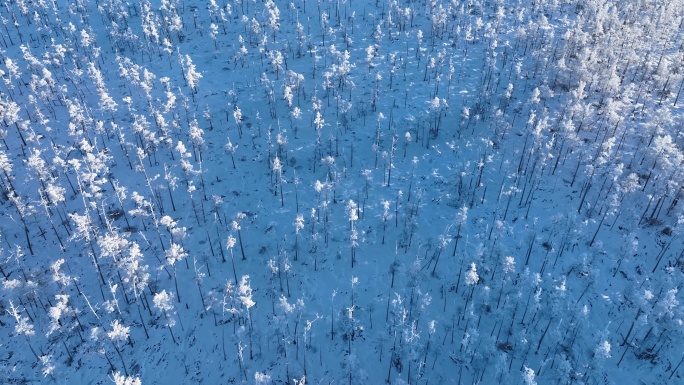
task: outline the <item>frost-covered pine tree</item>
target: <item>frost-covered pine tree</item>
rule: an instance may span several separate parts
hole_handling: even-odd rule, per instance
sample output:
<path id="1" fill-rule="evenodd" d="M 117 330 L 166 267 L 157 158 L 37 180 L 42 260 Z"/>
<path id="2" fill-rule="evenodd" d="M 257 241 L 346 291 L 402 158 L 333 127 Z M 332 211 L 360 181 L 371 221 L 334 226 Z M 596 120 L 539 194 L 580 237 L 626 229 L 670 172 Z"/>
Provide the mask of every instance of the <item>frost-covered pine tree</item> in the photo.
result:
<path id="1" fill-rule="evenodd" d="M 443 234 L 440 235 L 438 239 L 438 245 L 432 260 L 434 260 L 434 265 L 432 271 L 432 275 L 434 275 L 442 252 L 447 246 L 451 240 L 450 236 L 448 234 L 450 227 L 448 225 Z"/>
<path id="2" fill-rule="evenodd" d="M 276 177 L 276 184 L 274 187 L 275 195 L 278 195 L 278 191 L 279 192 L 281 203 L 281 207 L 284 207 L 284 203 L 283 190 L 282 186 L 283 184 L 283 175 L 282 177 L 283 170 L 283 166 L 281 161 L 278 155 L 276 153 L 272 166 L 272 170 Z"/>
<path id="3" fill-rule="evenodd" d="M 189 130 L 189 135 L 193 150 L 194 158 L 196 162 L 202 162 L 202 150 L 204 146 L 205 142 L 204 137 L 204 132 L 199 126 L 197 119 L 193 119 L 190 123 Z"/>
<path id="4" fill-rule="evenodd" d="M 166 320 L 166 325 L 172 337 L 174 344 L 176 343 L 176 340 L 172 330 L 172 328 L 175 324 L 175 320 L 170 313 L 174 310 L 173 302 L 170 296 L 166 290 L 162 290 L 154 295 L 153 301 L 155 308 L 162 312 Z"/>
<path id="5" fill-rule="evenodd" d="M 229 137 L 227 143 L 225 146 L 226 151 L 230 154 L 233 167 L 233 169 L 236 169 L 235 159 L 234 161 L 235 152 L 237 151 L 238 145 L 232 143 L 230 138 Z"/>
<path id="6" fill-rule="evenodd" d="M 348 214 L 349 218 L 350 226 L 350 236 L 351 258 L 351 267 L 353 268 L 355 264 L 356 256 L 356 249 L 358 245 L 358 232 L 355 227 L 355 222 L 359 219 L 358 214 L 358 205 L 354 201 L 350 199 L 346 206 L 346 210 Z"/>
<path id="7" fill-rule="evenodd" d="M 337 171 L 335 165 L 335 158 L 329 155 L 322 158 L 321 161 L 327 168 L 327 174 L 326 179 L 328 186 L 332 191 L 333 194 L 332 199 L 333 203 L 337 203 L 336 197 L 337 185 L 338 184 Z"/>
<path id="8" fill-rule="evenodd" d="M 611 356 L 611 344 L 606 340 L 602 340 L 596 347 L 594 352 L 596 357 L 603 358 L 610 358 Z"/>
<path id="9" fill-rule="evenodd" d="M 382 200 L 381 204 L 383 208 L 382 221 L 382 239 L 381 244 L 385 244 L 385 238 L 387 226 L 387 222 L 391 219 L 392 215 L 389 210 L 390 210 L 390 202 L 387 200 Z"/>
<path id="10" fill-rule="evenodd" d="M 320 112 L 320 104 L 314 103 L 315 117 L 313 123 L 315 130 L 316 134 L 316 138 L 314 154 L 314 166 L 313 171 L 316 172 L 315 166 L 318 159 L 321 159 L 322 152 L 322 142 L 321 140 L 323 127 L 326 126 L 325 120 Z"/>
<path id="11" fill-rule="evenodd" d="M 30 228 L 28 220 L 36 211 L 34 206 L 20 197 L 19 192 L 9 187 L 5 195 L 19 214 L 19 218 L 21 223 L 27 244 L 28 249 L 31 255 L 34 255 L 33 245 L 31 241 Z"/>
<path id="12" fill-rule="evenodd" d="M 123 276 L 123 283 L 128 285 L 128 290 L 133 293 L 135 299 L 137 300 L 147 287 L 150 276 L 149 271 L 149 266 L 144 263 L 144 256 L 137 242 L 130 242 L 130 245 L 124 254 L 121 264 L 124 275 Z"/>
<path id="13" fill-rule="evenodd" d="M 298 126 L 297 121 L 301 120 L 302 115 L 302 111 L 299 107 L 295 106 L 291 111 L 289 116 L 291 124 L 291 129 L 292 129 L 294 133 L 295 139 L 298 139 Z"/>
<path id="14" fill-rule="evenodd" d="M 240 213 L 237 213 L 234 220 L 233 220 L 231 225 L 233 230 L 237 232 L 238 236 L 238 240 L 240 245 L 242 260 L 246 260 L 241 234 L 242 225 L 242 221 L 246 218 L 246 214 L 242 212 L 238 212 Z"/>
<path id="15" fill-rule="evenodd" d="M 106 86 L 102 75 L 100 71 L 93 62 L 89 62 L 87 70 L 93 81 L 99 94 L 100 99 L 100 103 L 99 108 L 104 112 L 113 115 L 116 110 L 118 105 L 109 93 Z"/>
<path id="16" fill-rule="evenodd" d="M 272 36 L 272 42 L 276 44 L 276 33 L 280 27 L 280 10 L 272 0 L 267 0 L 265 4 L 266 9 L 268 16 L 268 25 L 271 30 Z"/>
<path id="17" fill-rule="evenodd" d="M 122 363 L 123 368 L 126 375 L 128 376 L 128 372 L 127 367 L 123 358 L 121 351 L 121 343 L 128 341 L 127 342 L 132 345 L 132 341 L 130 338 L 130 327 L 122 324 L 117 318 L 110 323 L 110 330 L 106 333 L 112 343 Z"/>
<path id="18" fill-rule="evenodd" d="M 14 330 L 18 335 L 23 335 L 26 339 L 28 345 L 30 349 L 37 361 L 40 361 L 39 357 L 31 344 L 29 337 L 35 335 L 35 329 L 33 324 L 29 322 L 28 317 L 24 317 L 18 307 L 14 305 L 13 301 L 11 299 L 9 302 L 10 307 L 8 311 L 11 316 L 15 319 L 16 323 Z"/>
<path id="19" fill-rule="evenodd" d="M 238 284 L 237 276 L 235 267 L 234 258 L 234 250 L 233 252 L 236 243 L 236 239 L 231 235 L 229 235 L 227 241 L 226 245 L 227 247 L 230 251 L 231 257 L 231 261 L 234 278 L 235 286 L 239 285 Z"/>
<path id="20" fill-rule="evenodd" d="M 475 285 L 479 283 L 480 278 L 477 272 L 477 267 L 474 262 L 470 264 L 470 268 L 465 274 L 465 281 L 466 285 L 470 287 L 470 291 L 467 298 L 466 297 L 466 302 L 464 306 L 464 314 L 466 309 L 468 306 L 468 302 L 472 301 Z"/>
<path id="21" fill-rule="evenodd" d="M 193 99 L 194 101 L 194 96 L 197 92 L 197 87 L 199 83 L 199 80 L 203 77 L 201 73 L 197 72 L 196 67 L 192 60 L 190 56 L 186 54 L 184 58 L 181 55 L 180 61 L 183 69 L 183 73 L 186 84 L 192 91 Z"/>
<path id="22" fill-rule="evenodd" d="M 195 175 L 201 174 L 202 170 L 195 170 L 194 166 L 189 160 L 192 156 L 190 152 L 186 148 L 182 141 L 178 141 L 175 148 L 180 156 L 180 162 L 186 186 L 186 190 L 190 196 L 193 209 L 198 224 L 200 223 L 200 219 L 194 198 L 193 192 L 197 190 L 193 179 Z M 202 209 L 202 217 L 204 217 L 204 212 Z M 201 206 L 203 209 L 203 202 L 201 202 Z"/>
<path id="23" fill-rule="evenodd" d="M 279 80 L 279 74 L 283 68 L 284 58 L 282 54 L 279 50 L 272 50 L 268 52 L 268 58 L 269 56 L 272 71 L 276 76 L 276 80 Z"/>
<path id="24" fill-rule="evenodd" d="M 165 254 L 166 256 L 167 263 L 172 267 L 174 275 L 174 281 L 176 290 L 176 294 L 178 303 L 180 303 L 180 297 L 177 276 L 177 271 L 176 266 L 177 262 L 185 259 L 188 255 L 187 251 L 180 245 L 172 241 L 169 249 L 167 249 Z"/>
<path id="25" fill-rule="evenodd" d="M 62 291 L 71 283 L 72 277 L 63 272 L 62 266 L 66 261 L 62 257 L 51 264 L 50 268 L 52 272 L 53 281 L 57 283 L 59 289 Z M 0 267 L 0 272 L 5 273 L 2 271 L 2 267 Z M 7 279 L 7 276 L 4 277 Z"/>
<path id="26" fill-rule="evenodd" d="M 63 327 L 62 318 L 66 316 L 65 312 L 66 313 L 74 311 L 68 304 L 69 296 L 65 294 L 59 294 L 54 297 L 56 301 L 55 306 L 50 306 L 48 314 L 51 320 L 50 322 L 50 326 L 46 335 L 48 336 L 57 331 Z"/>
<path id="27" fill-rule="evenodd" d="M 218 27 L 216 24 L 212 23 L 210 25 L 210 36 L 214 42 L 214 46 L 216 51 L 218 51 L 219 48 L 217 39 L 218 33 Z"/>
<path id="28" fill-rule="evenodd" d="M 249 275 L 243 275 L 240 281 L 238 288 L 238 294 L 241 301 L 247 312 L 247 316 L 249 335 L 250 359 L 253 359 L 252 337 L 253 331 L 253 326 L 251 314 L 251 308 L 255 306 L 256 304 L 252 297 L 252 289 L 250 285 L 250 279 Z"/>
<path id="29" fill-rule="evenodd" d="M 459 210 L 456 215 L 455 221 L 457 226 L 457 232 L 454 238 L 455 240 L 455 245 L 451 256 L 456 256 L 458 242 L 461 236 L 460 235 L 462 227 L 466 222 L 468 214 L 468 207 L 464 204 Z"/>
<path id="30" fill-rule="evenodd" d="M 294 245 L 295 253 L 294 260 L 297 261 L 298 259 L 298 254 L 299 248 L 298 237 L 300 232 L 304 227 L 304 218 L 302 214 L 298 214 L 296 217 L 294 224 L 295 228 L 295 247 Z"/>
<path id="31" fill-rule="evenodd" d="M 56 367 L 53 360 L 53 356 L 49 354 L 45 354 L 40 357 L 40 359 L 42 366 L 42 373 L 44 377 L 48 377 L 49 376 L 54 380 L 52 376 Z"/>
<path id="32" fill-rule="evenodd" d="M 238 129 L 239 138 L 242 138 L 242 134 L 243 130 L 242 131 L 243 121 L 243 117 L 241 109 L 236 105 L 234 105 L 233 112 L 233 117 Z"/>

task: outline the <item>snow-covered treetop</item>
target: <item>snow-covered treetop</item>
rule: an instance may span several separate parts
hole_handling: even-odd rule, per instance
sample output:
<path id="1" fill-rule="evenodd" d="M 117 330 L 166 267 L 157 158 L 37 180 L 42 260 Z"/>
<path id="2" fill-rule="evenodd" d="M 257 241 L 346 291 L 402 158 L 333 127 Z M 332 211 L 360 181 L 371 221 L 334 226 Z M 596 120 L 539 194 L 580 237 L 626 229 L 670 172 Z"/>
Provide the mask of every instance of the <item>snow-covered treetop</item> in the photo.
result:
<path id="1" fill-rule="evenodd" d="M 248 310 L 256 304 L 252 298 L 252 289 L 250 285 L 249 279 L 249 275 L 243 275 L 239 284 L 238 290 L 238 294 L 243 304 Z"/>
<path id="2" fill-rule="evenodd" d="M 471 263 L 470 269 L 466 272 L 465 279 L 466 284 L 469 286 L 473 285 L 478 283 L 479 279 L 477 272 L 476 264 L 474 263 L 475 262 Z"/>
<path id="3" fill-rule="evenodd" d="M 173 266 L 179 261 L 187 257 L 188 255 L 187 251 L 180 245 L 172 241 L 170 248 L 166 250 L 166 258 L 169 265 Z"/>
<path id="4" fill-rule="evenodd" d="M 139 377 L 132 376 L 128 376 L 124 375 L 117 371 L 113 373 L 112 380 L 115 384 L 116 385 L 142 385 L 142 383 Z"/>
<path id="5" fill-rule="evenodd" d="M 166 290 L 162 290 L 162 291 L 155 294 L 153 300 L 155 308 L 156 308 L 163 312 L 167 312 L 173 309 L 172 297 Z"/>
<path id="6" fill-rule="evenodd" d="M 122 342 L 127 340 L 129 336 L 130 332 L 130 327 L 123 325 L 117 318 L 111 322 L 110 330 L 107 334 L 109 338 L 113 341 L 118 342 Z"/>

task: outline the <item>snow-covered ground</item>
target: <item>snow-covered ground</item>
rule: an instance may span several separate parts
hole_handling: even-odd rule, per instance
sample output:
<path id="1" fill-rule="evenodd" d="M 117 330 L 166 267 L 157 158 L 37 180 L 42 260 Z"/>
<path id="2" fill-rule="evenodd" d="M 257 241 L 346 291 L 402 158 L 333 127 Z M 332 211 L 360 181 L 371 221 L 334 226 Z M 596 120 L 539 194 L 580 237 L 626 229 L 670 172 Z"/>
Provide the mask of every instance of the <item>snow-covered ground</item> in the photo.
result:
<path id="1" fill-rule="evenodd" d="M 0 215 L 0 378 L 2 383 L 127 384 L 251 383 L 324 384 L 559 384 L 680 383 L 684 375 L 682 285 L 684 279 L 682 112 L 682 1 L 534 1 L 397 1 L 107 0 L 48 1 L 8 0 L 0 8 L 0 137 Z"/>

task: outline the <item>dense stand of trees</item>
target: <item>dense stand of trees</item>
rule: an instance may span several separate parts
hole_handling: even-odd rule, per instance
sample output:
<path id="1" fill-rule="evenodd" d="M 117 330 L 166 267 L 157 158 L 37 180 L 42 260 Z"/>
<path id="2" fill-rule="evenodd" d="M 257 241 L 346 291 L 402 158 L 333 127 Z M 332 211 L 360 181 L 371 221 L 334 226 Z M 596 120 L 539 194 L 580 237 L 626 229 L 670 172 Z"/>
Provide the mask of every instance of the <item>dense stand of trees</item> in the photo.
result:
<path id="1" fill-rule="evenodd" d="M 0 317 L 9 357 L 3 357 L 2 376 L 14 381 L 18 368 L 24 377 L 111 379 L 116 384 L 141 384 L 162 361 L 189 381 L 235 381 L 312 383 L 330 379 L 352 383 L 598 383 L 629 367 L 662 383 L 682 378 L 684 245 L 683 241 L 684 139 L 680 133 L 684 79 L 684 4 L 680 1 L 487 1 L 391 0 L 360 4 L 352 1 L 285 2 L 275 1 L 107 0 L 73 2 L 9 0 L 0 9 L 0 202 L 5 220 L 0 221 Z"/>

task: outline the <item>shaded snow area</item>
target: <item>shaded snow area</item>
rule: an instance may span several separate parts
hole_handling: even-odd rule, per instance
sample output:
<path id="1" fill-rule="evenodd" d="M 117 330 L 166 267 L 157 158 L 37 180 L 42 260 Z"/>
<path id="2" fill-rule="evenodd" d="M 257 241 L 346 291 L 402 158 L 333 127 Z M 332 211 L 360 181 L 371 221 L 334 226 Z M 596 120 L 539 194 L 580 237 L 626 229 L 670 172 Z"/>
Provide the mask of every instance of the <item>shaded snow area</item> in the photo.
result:
<path id="1" fill-rule="evenodd" d="M 447 384 L 678 384 L 683 382 L 684 184 L 683 86 L 684 72 L 684 1 L 350 0 L 72 0 L 4 0 L 0 12 L 0 383 L 7 384 Z"/>

